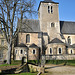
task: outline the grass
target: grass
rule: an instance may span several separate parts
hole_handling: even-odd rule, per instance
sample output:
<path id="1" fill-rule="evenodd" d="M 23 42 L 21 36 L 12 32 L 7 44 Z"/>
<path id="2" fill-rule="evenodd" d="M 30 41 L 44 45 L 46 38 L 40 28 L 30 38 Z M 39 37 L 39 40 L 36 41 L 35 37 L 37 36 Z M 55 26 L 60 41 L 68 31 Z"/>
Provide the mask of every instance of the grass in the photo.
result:
<path id="1" fill-rule="evenodd" d="M 17 65 L 21 64 L 21 61 L 17 60 L 13 60 L 12 59 L 11 64 L 4 64 L 0 65 L 1 66 L 10 66 Z"/>
<path id="2" fill-rule="evenodd" d="M 22 61 L 20 60 L 13 60 L 12 59 L 11 64 L 18 65 L 22 63 Z"/>
<path id="3" fill-rule="evenodd" d="M 0 74 L 1 75 L 37 75 L 37 73 L 20 73 L 18 74 Z"/>
<path id="4" fill-rule="evenodd" d="M 8 64 L 4 64 L 0 65 L 1 66 L 11 66 L 16 64 L 10 64 L 12 65 Z"/>
<path id="5" fill-rule="evenodd" d="M 58 65 L 61 64 L 65 64 L 66 62 L 66 65 L 75 66 L 75 60 L 46 60 L 46 64 L 54 64 Z M 13 60 L 12 59 L 11 64 L 4 64 L 0 65 L 1 66 L 10 66 L 17 65 L 21 64 L 21 61 L 19 60 Z M 31 61 L 27 61 L 34 64 L 37 64 L 39 62 L 37 60 L 31 60 L 33 61 L 29 60 Z M 41 63 L 40 59 L 39 61 Z"/>
<path id="6" fill-rule="evenodd" d="M 48 60 L 47 59 L 46 64 L 57 64 L 55 65 L 63 64 L 73 66 L 75 66 L 75 60 Z"/>

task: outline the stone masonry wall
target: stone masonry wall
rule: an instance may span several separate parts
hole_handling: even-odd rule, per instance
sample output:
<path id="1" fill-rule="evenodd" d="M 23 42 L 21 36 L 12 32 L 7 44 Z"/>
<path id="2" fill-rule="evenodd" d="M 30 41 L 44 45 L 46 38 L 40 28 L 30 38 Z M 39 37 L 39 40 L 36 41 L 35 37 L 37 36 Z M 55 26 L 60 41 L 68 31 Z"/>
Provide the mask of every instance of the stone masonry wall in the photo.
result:
<path id="1" fill-rule="evenodd" d="M 67 39 L 69 35 L 71 40 L 71 45 L 74 44 L 75 44 L 75 35 L 73 34 L 74 35 L 70 34 L 72 35 L 68 34 L 63 34 L 64 37 L 66 41 L 66 44 L 68 42 Z"/>
<path id="2" fill-rule="evenodd" d="M 29 48 L 28 53 L 28 60 L 38 60 L 39 58 L 39 49 L 37 48 Z M 35 54 L 33 54 L 33 50 L 35 50 Z"/>
<path id="3" fill-rule="evenodd" d="M 26 44 L 30 44 L 29 45 L 33 43 L 35 43 L 37 46 L 39 42 L 38 41 L 38 33 L 19 33 L 18 36 L 18 44 L 22 43 Z M 30 43 L 26 43 L 26 35 L 29 34 L 30 36 Z"/>
<path id="4" fill-rule="evenodd" d="M 48 55 L 46 56 L 46 60 L 75 60 L 75 55 L 71 55 L 65 54 L 63 55 L 59 55 L 55 56 L 55 55 L 52 56 Z"/>
<path id="5" fill-rule="evenodd" d="M 58 49 L 61 48 L 62 52 L 61 50 L 61 54 L 66 54 L 66 49 L 65 44 L 59 44 L 55 43 L 57 44 L 52 43 L 54 44 L 49 44 L 47 47 L 46 51 L 46 55 L 58 55 L 59 53 Z M 50 54 L 50 47 L 52 50 L 52 54 Z"/>

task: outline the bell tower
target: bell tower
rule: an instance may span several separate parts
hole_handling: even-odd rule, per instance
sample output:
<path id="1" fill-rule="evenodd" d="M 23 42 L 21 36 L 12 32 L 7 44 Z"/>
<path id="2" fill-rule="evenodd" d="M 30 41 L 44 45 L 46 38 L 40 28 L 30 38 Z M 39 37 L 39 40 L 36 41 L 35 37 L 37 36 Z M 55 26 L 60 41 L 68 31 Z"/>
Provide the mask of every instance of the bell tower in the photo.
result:
<path id="1" fill-rule="evenodd" d="M 57 3 L 51 0 L 43 0 L 45 1 L 41 1 L 39 5 L 38 12 L 38 14 L 39 18 L 38 16 L 40 23 L 40 30 L 44 33 L 48 33 L 49 37 L 50 37 L 50 41 L 55 38 L 60 38 L 60 30 L 59 17 L 58 7 L 59 3 Z"/>

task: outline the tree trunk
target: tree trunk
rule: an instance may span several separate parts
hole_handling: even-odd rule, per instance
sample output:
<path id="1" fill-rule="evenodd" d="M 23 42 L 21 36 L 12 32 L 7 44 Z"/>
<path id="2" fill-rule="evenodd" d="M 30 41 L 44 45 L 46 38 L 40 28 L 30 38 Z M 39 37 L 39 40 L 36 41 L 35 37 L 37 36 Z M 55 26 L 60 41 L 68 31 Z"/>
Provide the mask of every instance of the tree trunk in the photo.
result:
<path id="1" fill-rule="evenodd" d="M 12 43 L 8 43 L 8 48 L 7 59 L 7 64 L 11 64 L 11 53 L 12 47 Z"/>
<path id="2" fill-rule="evenodd" d="M 11 64 L 11 54 L 12 48 L 12 44 L 13 32 L 13 22 L 11 23 L 10 32 L 10 38 L 8 44 L 8 52 L 7 63 L 10 64 Z"/>

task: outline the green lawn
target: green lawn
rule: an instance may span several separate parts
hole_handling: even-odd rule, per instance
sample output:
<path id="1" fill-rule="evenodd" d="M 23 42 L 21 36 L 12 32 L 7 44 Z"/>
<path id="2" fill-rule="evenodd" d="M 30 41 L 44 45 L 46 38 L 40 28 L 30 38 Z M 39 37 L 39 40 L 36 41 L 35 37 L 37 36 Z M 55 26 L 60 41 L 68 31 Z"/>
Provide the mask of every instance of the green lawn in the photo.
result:
<path id="1" fill-rule="evenodd" d="M 1 75 L 37 75 L 37 73 L 20 73 L 18 74 L 0 74 Z"/>
<path id="2" fill-rule="evenodd" d="M 1 64 L 0 66 L 11 66 L 18 65 L 20 64 Z"/>
<path id="3" fill-rule="evenodd" d="M 20 64 L 1 64 L 0 67 L 3 66 L 9 66 L 18 65 Z"/>
<path id="4" fill-rule="evenodd" d="M 4 64 L 0 65 L 1 66 L 9 66 L 17 65 L 21 64 L 21 61 L 17 60 L 12 60 L 11 63 L 11 65 L 9 64 Z"/>

